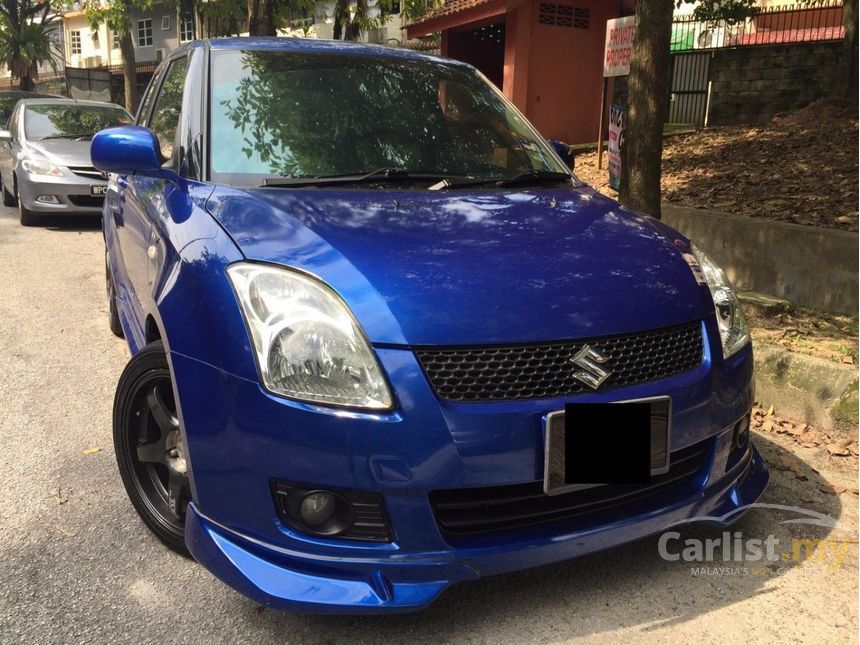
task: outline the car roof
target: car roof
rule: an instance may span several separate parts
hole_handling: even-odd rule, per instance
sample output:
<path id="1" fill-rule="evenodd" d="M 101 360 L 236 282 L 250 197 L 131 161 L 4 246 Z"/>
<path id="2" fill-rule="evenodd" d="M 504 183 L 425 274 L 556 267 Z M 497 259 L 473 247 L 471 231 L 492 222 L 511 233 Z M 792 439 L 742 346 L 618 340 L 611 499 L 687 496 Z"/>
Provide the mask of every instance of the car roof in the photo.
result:
<path id="1" fill-rule="evenodd" d="M 63 105 L 89 107 L 106 107 L 117 108 L 125 110 L 125 108 L 119 105 L 113 103 L 87 100 L 78 100 L 59 97 L 61 98 L 35 98 L 23 99 L 18 103 L 25 107 L 33 105 Z"/>
<path id="2" fill-rule="evenodd" d="M 14 96 L 36 98 L 66 98 L 59 95 L 45 93 L 33 92 L 17 89 L 4 89 L 0 91 L 0 97 L 7 96 Z"/>
<path id="3" fill-rule="evenodd" d="M 451 64 L 469 66 L 465 63 L 418 52 L 407 48 L 395 47 L 350 41 L 292 37 L 225 37 L 194 41 L 174 51 L 171 57 L 194 48 L 204 46 L 217 51 L 274 51 L 349 55 L 397 60 L 408 60 Z"/>

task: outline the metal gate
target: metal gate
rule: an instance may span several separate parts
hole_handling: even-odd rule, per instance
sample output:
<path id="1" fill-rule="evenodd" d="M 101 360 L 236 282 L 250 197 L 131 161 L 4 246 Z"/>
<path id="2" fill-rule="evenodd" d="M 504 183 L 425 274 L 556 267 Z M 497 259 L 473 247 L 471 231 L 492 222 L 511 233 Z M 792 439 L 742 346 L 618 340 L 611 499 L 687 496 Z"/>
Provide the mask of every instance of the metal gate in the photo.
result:
<path id="1" fill-rule="evenodd" d="M 709 72 L 712 52 L 678 53 L 672 55 L 672 77 L 669 122 L 692 124 L 698 127 L 703 127 L 706 123 L 708 103 Z"/>

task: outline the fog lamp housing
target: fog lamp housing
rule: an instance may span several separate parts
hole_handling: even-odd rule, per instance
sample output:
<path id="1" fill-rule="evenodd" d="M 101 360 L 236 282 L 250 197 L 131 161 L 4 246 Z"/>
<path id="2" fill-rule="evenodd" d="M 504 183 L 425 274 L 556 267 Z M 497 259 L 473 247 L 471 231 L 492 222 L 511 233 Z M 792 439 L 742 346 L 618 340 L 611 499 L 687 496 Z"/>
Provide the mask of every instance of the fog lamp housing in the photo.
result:
<path id="1" fill-rule="evenodd" d="M 280 519 L 288 526 L 304 534 L 317 537 L 384 542 L 391 542 L 391 532 L 380 495 L 372 492 L 356 491 L 340 491 L 299 486 L 275 480 L 272 485 L 273 494 Z"/>
<path id="2" fill-rule="evenodd" d="M 35 200 L 37 202 L 51 204 L 60 204 L 58 197 L 55 195 L 38 195 Z"/>
<path id="3" fill-rule="evenodd" d="M 751 429 L 750 428 L 750 416 L 748 413 L 734 425 L 732 430 L 731 439 L 727 461 L 726 470 L 729 470 L 742 460 L 749 450 Z"/>

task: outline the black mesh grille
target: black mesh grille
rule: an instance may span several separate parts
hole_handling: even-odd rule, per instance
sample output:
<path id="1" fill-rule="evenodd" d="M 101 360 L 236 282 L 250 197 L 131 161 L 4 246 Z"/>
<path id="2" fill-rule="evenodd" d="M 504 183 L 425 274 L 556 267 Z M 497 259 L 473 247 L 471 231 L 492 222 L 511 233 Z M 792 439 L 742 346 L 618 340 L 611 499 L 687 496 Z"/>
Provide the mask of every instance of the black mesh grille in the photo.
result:
<path id="1" fill-rule="evenodd" d="M 417 355 L 433 387 L 441 398 L 458 401 L 494 401 L 545 398 L 589 391 L 593 389 L 573 376 L 577 369 L 571 361 L 574 355 L 587 344 L 609 360 L 601 366 L 612 374 L 597 388 L 602 390 L 652 381 L 691 370 L 700 365 L 703 359 L 703 343 L 700 321 L 684 325 L 632 334 L 549 344 L 466 348 L 418 349 Z"/>
<path id="2" fill-rule="evenodd" d="M 696 494 L 702 484 L 704 474 L 710 463 L 713 441 L 707 440 L 670 454 L 670 470 L 665 474 L 653 477 L 649 485 L 604 485 L 552 496 L 544 494 L 542 481 L 494 487 L 439 490 L 430 493 L 429 498 L 438 525 L 447 535 L 465 535 L 516 529 L 543 523 L 559 521 L 576 522 L 571 528 L 584 529 L 599 525 L 605 520 L 622 516 L 628 508 L 633 512 L 646 513 L 653 509 Z"/>

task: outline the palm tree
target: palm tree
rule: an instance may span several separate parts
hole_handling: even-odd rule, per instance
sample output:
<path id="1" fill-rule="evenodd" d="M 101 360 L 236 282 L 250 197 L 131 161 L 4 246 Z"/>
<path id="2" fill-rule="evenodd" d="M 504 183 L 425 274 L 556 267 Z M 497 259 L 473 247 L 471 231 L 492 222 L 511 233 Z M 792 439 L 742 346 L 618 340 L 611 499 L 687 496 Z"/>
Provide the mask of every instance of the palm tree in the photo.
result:
<path id="1" fill-rule="evenodd" d="M 48 63 L 56 70 L 55 46 L 50 33 L 52 24 L 60 19 L 51 9 L 50 1 L 18 0 L 1 0 L 0 5 L 0 62 L 6 65 L 14 79 L 19 79 L 19 89 L 30 91 L 34 89 L 39 67 L 41 63 Z"/>
<path id="2" fill-rule="evenodd" d="M 336 0 L 334 11 L 333 39 L 358 40 L 362 32 L 369 25 L 367 0 Z"/>

